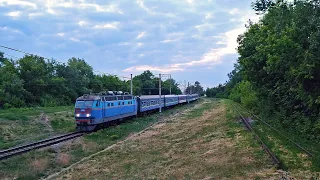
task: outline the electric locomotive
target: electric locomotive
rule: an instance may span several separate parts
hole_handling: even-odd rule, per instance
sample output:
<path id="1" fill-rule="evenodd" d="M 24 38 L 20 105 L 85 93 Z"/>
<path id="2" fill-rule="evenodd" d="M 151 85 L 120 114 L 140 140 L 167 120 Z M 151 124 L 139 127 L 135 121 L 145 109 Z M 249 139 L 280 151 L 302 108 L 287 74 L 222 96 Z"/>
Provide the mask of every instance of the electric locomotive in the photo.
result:
<path id="1" fill-rule="evenodd" d="M 137 115 L 137 106 L 135 97 L 127 94 L 122 93 L 121 91 L 114 93 L 111 90 L 107 93 L 91 94 L 86 94 L 78 98 L 75 105 L 75 117 L 77 125 L 77 131 L 93 131 L 98 126 L 110 121 L 111 121 Z"/>

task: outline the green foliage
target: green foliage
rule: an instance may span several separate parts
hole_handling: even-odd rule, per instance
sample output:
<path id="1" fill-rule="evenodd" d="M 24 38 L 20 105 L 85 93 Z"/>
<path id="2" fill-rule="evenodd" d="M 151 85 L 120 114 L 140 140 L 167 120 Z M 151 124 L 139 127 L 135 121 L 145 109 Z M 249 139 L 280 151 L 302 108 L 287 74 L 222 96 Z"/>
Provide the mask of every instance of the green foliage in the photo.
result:
<path id="1" fill-rule="evenodd" d="M 320 39 L 320 33 L 318 29 L 319 23 L 320 7 L 316 3 L 305 1 L 296 1 L 293 5 L 288 3 L 279 1 L 271 8 L 267 12 L 259 23 L 250 26 L 248 30 L 239 40 L 239 46 L 238 51 L 240 55 L 239 62 L 245 79 L 248 80 L 256 91 L 260 104 L 260 110 L 275 117 L 280 125 L 291 128 L 295 130 L 306 137 L 319 139 L 320 132 L 316 129 L 320 111 L 317 100 L 320 95 L 319 89 L 320 87 L 320 52 L 318 46 Z"/>
<path id="2" fill-rule="evenodd" d="M 199 81 L 196 81 L 194 85 L 191 85 L 185 89 L 185 94 L 192 94 L 196 93 L 202 96 L 205 94 L 205 91 L 204 91 L 202 86 L 201 86 Z"/>
<path id="3" fill-rule="evenodd" d="M 229 98 L 237 102 L 239 102 L 246 106 L 247 107 L 253 109 L 255 108 L 258 102 L 258 99 L 256 93 L 250 83 L 251 82 L 245 81 L 241 81 L 243 82 L 238 83 L 231 91 Z"/>
<path id="4" fill-rule="evenodd" d="M 93 73 L 93 68 L 83 59 L 72 58 L 68 60 L 67 64 L 59 64 L 52 60 L 47 61 L 41 57 L 30 55 L 25 56 L 19 60 L 15 61 L 4 58 L 3 53 L 0 52 L 0 109 L 7 109 L 15 107 L 21 108 L 22 107 L 34 106 L 51 107 L 69 105 L 73 104 L 76 98 L 86 93 L 106 91 L 117 91 L 130 92 L 130 80 L 122 80 L 118 77 L 113 75 L 101 75 Z M 133 90 L 135 95 L 148 94 L 158 94 L 159 83 L 159 79 L 153 75 L 150 71 L 146 71 L 141 74 L 133 78 Z M 170 83 L 171 85 L 171 94 L 181 94 L 181 90 L 178 88 L 179 84 L 173 80 L 168 80 L 162 81 L 162 95 L 170 94 Z"/>
<path id="5" fill-rule="evenodd" d="M 320 40 L 320 33 L 319 29 L 320 21 L 320 2 L 312 0 L 308 1 L 297 0 L 292 3 L 281 1 L 258 0 L 253 6 L 256 11 L 264 14 L 261 20 L 255 24 L 249 21 L 246 32 L 238 37 L 239 46 L 237 51 L 240 55 L 237 65 L 234 71 L 233 76 L 229 76 L 230 80 L 226 83 L 217 87 L 207 89 L 207 96 L 214 97 L 230 98 L 245 105 L 246 107 L 253 108 L 265 116 L 273 119 L 272 123 L 277 126 L 286 128 L 290 131 L 299 134 L 302 138 L 320 141 L 320 130 L 319 126 L 320 110 L 319 106 L 320 102 L 320 52 L 319 48 Z"/>
<path id="6" fill-rule="evenodd" d="M 71 120 L 67 118 L 68 119 L 61 118 L 61 117 L 50 121 L 52 128 L 56 131 L 66 131 L 70 132 L 74 131 L 75 127 L 76 128 L 74 124 L 73 118 L 71 118 Z"/>
<path id="7" fill-rule="evenodd" d="M 240 66 L 237 64 L 234 65 L 235 69 L 232 72 L 228 74 L 229 80 L 224 85 L 220 84 L 216 87 L 212 88 L 207 88 L 206 93 L 207 97 L 224 98 L 228 98 L 232 90 L 242 79 L 242 77 L 240 73 Z"/>
<path id="8" fill-rule="evenodd" d="M 136 95 L 158 95 L 159 93 L 159 78 L 154 75 L 153 73 L 148 70 L 141 73 L 143 74 L 138 75 L 133 78 L 133 85 L 134 83 L 133 89 L 133 93 Z M 161 95 L 166 95 L 170 94 L 170 83 L 171 85 L 171 94 L 182 94 L 181 89 L 180 91 L 179 84 L 173 79 L 168 79 L 164 81 L 161 81 L 162 86 L 162 90 Z"/>

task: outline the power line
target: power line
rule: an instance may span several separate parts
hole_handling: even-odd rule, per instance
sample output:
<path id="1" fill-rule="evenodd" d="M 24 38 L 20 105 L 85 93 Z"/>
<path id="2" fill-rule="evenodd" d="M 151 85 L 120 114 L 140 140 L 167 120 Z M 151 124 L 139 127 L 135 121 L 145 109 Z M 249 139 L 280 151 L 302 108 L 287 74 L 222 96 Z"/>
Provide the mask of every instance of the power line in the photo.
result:
<path id="1" fill-rule="evenodd" d="M 34 55 L 17 49 L 8 47 L 6 46 L 0 45 L 0 47 L 11 50 L 22 53 L 29 55 Z"/>

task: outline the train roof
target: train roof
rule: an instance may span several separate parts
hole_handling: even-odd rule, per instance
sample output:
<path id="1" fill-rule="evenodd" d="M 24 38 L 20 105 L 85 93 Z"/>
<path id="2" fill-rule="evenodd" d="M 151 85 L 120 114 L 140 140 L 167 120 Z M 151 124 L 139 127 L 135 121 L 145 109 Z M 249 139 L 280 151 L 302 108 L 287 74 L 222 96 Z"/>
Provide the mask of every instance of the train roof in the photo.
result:
<path id="1" fill-rule="evenodd" d="M 159 95 L 143 95 L 138 98 L 142 99 L 152 99 L 159 98 Z M 164 95 L 162 95 L 161 98 L 164 98 Z"/>
<path id="2" fill-rule="evenodd" d="M 113 98 L 122 100 L 124 99 L 127 100 L 128 98 L 133 99 L 134 97 L 135 96 L 127 95 L 91 95 L 85 94 L 85 95 L 78 97 L 77 100 L 101 100 L 101 98 L 108 97 L 115 97 Z"/>
<path id="3" fill-rule="evenodd" d="M 138 98 L 142 99 L 154 99 L 159 98 L 159 95 L 143 95 Z M 174 97 L 178 97 L 178 95 L 161 95 L 161 98 L 167 98 Z"/>
<path id="4" fill-rule="evenodd" d="M 101 99 L 100 96 L 92 95 L 83 95 L 85 96 L 78 97 L 77 100 L 97 100 Z"/>
<path id="5" fill-rule="evenodd" d="M 178 97 L 178 95 L 165 95 L 165 97 Z"/>

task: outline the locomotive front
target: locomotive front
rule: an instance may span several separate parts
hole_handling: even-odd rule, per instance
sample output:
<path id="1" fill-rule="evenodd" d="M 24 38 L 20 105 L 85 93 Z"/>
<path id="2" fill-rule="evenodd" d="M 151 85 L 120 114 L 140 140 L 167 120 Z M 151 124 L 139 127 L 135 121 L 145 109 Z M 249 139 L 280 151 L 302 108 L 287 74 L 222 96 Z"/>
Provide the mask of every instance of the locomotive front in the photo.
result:
<path id="1" fill-rule="evenodd" d="M 96 128 L 96 124 L 95 119 L 99 118 L 99 114 L 100 98 L 99 96 L 85 95 L 78 98 L 77 99 L 75 105 L 75 118 L 77 126 L 77 131 L 92 131 Z"/>

